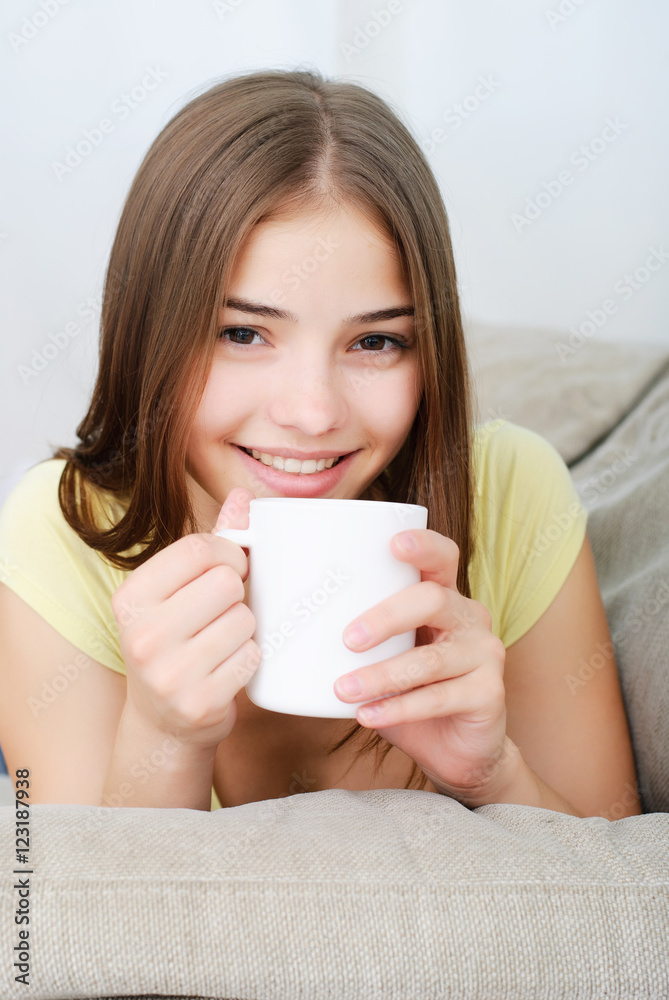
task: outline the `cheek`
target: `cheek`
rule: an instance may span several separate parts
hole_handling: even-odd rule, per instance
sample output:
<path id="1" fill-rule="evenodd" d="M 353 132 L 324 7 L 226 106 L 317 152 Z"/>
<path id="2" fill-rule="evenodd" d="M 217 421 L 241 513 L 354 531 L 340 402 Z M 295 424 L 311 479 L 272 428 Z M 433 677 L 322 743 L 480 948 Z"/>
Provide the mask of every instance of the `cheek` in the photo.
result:
<path id="1" fill-rule="evenodd" d="M 194 417 L 192 434 L 201 441 L 214 440 L 227 433 L 242 417 L 251 402 L 251 394 L 246 385 L 243 389 L 239 381 L 213 374 L 209 378 Z"/>
<path id="2" fill-rule="evenodd" d="M 372 372 L 362 379 L 356 390 L 353 398 L 357 400 L 358 413 L 364 414 L 365 422 L 378 429 L 380 438 L 391 439 L 406 435 L 412 426 L 418 407 L 418 378 L 415 366 L 407 367 L 403 370 L 388 372 Z"/>

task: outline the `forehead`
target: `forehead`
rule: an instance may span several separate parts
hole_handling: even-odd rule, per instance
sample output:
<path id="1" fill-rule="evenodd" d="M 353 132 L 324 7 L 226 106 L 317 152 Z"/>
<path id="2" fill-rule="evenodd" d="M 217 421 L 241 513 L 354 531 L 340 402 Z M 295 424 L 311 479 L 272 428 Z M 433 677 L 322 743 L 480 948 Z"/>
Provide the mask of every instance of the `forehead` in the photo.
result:
<path id="1" fill-rule="evenodd" d="M 297 291 L 306 278 L 313 287 L 340 281 L 353 293 L 356 284 L 371 283 L 406 287 L 406 269 L 394 242 L 379 224 L 354 207 L 343 206 L 326 211 L 305 211 L 298 214 L 274 216 L 258 223 L 249 234 L 235 262 L 231 277 L 231 284 L 237 294 L 243 295 L 241 286 L 254 284 L 246 289 L 250 294 L 269 272 L 274 272 L 274 280 L 279 273 L 282 291 Z"/>

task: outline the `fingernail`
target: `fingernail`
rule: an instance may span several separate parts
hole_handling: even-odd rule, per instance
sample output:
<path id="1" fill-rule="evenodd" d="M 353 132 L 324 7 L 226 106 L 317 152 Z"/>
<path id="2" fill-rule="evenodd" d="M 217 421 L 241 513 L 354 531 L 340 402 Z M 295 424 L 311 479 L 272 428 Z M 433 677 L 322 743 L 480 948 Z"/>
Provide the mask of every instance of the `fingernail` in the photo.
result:
<path id="1" fill-rule="evenodd" d="M 362 624 L 357 624 L 347 628 L 344 633 L 344 639 L 347 644 L 352 645 L 362 645 L 370 640 L 370 635 L 367 629 Z"/>
<path id="2" fill-rule="evenodd" d="M 416 550 L 416 541 L 414 536 L 409 533 L 404 533 L 399 535 L 398 536 L 398 544 L 401 549 L 408 552 Z"/>
<path id="3" fill-rule="evenodd" d="M 336 681 L 338 687 L 344 695 L 351 696 L 358 695 L 362 688 L 360 680 L 354 675 L 348 675 Z"/>

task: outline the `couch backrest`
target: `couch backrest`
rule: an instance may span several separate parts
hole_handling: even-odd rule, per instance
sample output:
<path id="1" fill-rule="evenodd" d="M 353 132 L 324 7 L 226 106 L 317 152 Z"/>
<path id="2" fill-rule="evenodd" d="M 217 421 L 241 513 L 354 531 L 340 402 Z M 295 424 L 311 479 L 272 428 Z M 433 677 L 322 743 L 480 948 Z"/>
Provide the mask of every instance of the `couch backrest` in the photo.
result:
<path id="1" fill-rule="evenodd" d="M 467 330 L 482 421 L 498 415 L 536 431 L 552 442 L 569 467 L 582 502 L 588 510 L 588 532 L 615 651 L 635 756 L 643 812 L 669 812 L 669 348 L 644 343 L 631 345 L 592 340 L 571 351 L 569 336 L 556 330 L 479 326 Z M 579 668 L 585 684 L 597 671 L 595 658 Z"/>

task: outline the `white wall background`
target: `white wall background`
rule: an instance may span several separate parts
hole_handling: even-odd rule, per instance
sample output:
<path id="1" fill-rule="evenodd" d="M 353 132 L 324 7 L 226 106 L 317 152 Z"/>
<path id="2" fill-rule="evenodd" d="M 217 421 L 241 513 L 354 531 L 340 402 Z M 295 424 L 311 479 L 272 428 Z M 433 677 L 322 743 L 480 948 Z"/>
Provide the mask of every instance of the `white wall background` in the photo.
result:
<path id="1" fill-rule="evenodd" d="M 372 87 L 394 107 L 424 147 L 440 185 L 450 219 L 465 315 L 471 321 L 542 325 L 566 332 L 588 321 L 588 311 L 606 316 L 595 337 L 669 344 L 669 190 L 669 137 L 667 107 L 669 72 L 669 6 L 660 0 L 516 0 L 504 3 L 491 0 L 174 0 L 7 0 L 0 13 L 1 134 L 4 141 L 0 250 L 2 271 L 0 503 L 27 467 L 50 454 L 53 446 L 76 443 L 75 427 L 86 411 L 96 369 L 102 279 L 120 210 L 134 173 L 155 136 L 194 92 L 237 70 L 307 66 Z M 54 165 L 106 117 L 113 125 L 77 166 L 58 177 Z M 602 138 L 608 118 L 619 125 Z M 151 89 L 140 89 L 149 71 Z"/>

